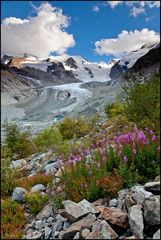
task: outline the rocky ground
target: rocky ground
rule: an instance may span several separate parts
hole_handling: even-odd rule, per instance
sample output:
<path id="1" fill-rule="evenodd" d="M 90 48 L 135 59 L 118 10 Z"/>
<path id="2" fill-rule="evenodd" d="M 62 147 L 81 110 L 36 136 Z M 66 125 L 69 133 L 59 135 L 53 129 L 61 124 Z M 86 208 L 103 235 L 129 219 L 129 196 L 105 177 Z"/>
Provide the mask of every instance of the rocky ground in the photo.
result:
<path id="1" fill-rule="evenodd" d="M 53 202 L 46 204 L 42 210 L 35 216 L 31 215 L 24 202 L 24 198 L 26 190 L 17 186 L 14 190 L 12 196 L 12 200 L 17 201 L 22 203 L 24 208 L 25 214 L 29 220 L 26 226 L 25 226 L 23 239 L 160 239 L 160 175 L 153 182 L 149 182 L 144 185 L 145 186 L 137 184 L 129 189 L 123 189 L 119 191 L 115 199 L 99 199 L 95 202 L 91 203 L 84 199 L 78 203 L 68 200 L 62 201 L 63 207 L 62 209 L 57 209 Z M 47 174 L 53 173 L 53 187 L 49 192 L 49 188 L 39 184 L 32 187 L 31 192 L 38 192 L 42 194 L 51 195 L 58 193 L 64 195 L 63 189 L 59 186 L 61 174 L 61 170 L 63 167 L 63 162 L 54 156 L 54 150 L 51 150 L 46 153 L 35 154 L 28 158 L 19 160 L 12 161 L 12 168 L 28 169 L 28 175 L 32 176 L 41 170 Z"/>

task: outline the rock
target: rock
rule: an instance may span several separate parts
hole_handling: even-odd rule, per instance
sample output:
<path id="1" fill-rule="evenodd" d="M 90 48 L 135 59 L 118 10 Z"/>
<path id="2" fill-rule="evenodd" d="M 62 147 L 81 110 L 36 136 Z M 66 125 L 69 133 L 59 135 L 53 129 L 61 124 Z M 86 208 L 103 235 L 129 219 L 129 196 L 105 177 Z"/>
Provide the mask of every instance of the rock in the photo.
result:
<path id="1" fill-rule="evenodd" d="M 24 159 L 19 159 L 21 160 L 16 160 L 11 162 L 11 166 L 13 169 L 17 168 L 21 168 L 26 165 L 27 167 L 27 161 Z"/>
<path id="2" fill-rule="evenodd" d="M 25 193 L 27 193 L 27 190 L 23 188 L 19 187 L 16 187 L 13 192 L 12 195 L 12 200 L 15 201 L 24 203 L 25 201 Z"/>
<path id="3" fill-rule="evenodd" d="M 63 230 L 65 230 L 71 226 L 71 225 L 68 221 L 64 223 Z"/>
<path id="4" fill-rule="evenodd" d="M 38 185 L 34 185 L 31 189 L 31 192 L 40 192 L 45 190 L 45 186 L 42 184 L 36 184 Z"/>
<path id="5" fill-rule="evenodd" d="M 101 211 L 101 215 L 103 218 L 103 219 L 107 221 L 111 224 L 116 225 L 123 228 L 127 228 L 129 227 L 128 220 L 128 214 L 124 212 L 120 212 L 122 211 L 116 208 L 114 208 L 102 207 Z"/>
<path id="6" fill-rule="evenodd" d="M 118 200 L 116 198 L 111 200 L 110 199 L 109 206 L 110 207 L 117 207 Z"/>
<path id="7" fill-rule="evenodd" d="M 99 199 L 92 203 L 94 206 L 100 206 L 105 204 L 105 200 L 102 198 Z"/>
<path id="8" fill-rule="evenodd" d="M 65 231 L 63 236 L 62 239 L 69 239 L 74 237 L 76 233 L 80 231 L 82 228 L 86 228 L 88 229 L 92 228 L 92 225 L 93 223 L 96 219 L 95 215 L 94 215 L 90 213 L 90 214 L 85 217 L 82 219 L 74 223 Z"/>
<path id="9" fill-rule="evenodd" d="M 54 179 L 56 184 L 60 183 L 61 179 L 60 181 L 60 178 L 57 177 Z"/>
<path id="10" fill-rule="evenodd" d="M 35 225 L 35 229 L 38 230 L 40 230 L 41 229 L 43 225 L 42 220 L 37 220 L 39 221 L 36 221 Z"/>
<path id="11" fill-rule="evenodd" d="M 62 203 L 65 209 L 63 209 L 63 211 L 61 213 L 62 216 L 67 218 L 70 222 L 73 222 L 77 220 L 85 215 L 89 213 L 99 213 L 98 209 L 91 204 L 86 200 L 85 199 L 78 203 L 73 202 L 69 200 L 63 201 Z"/>
<path id="12" fill-rule="evenodd" d="M 151 226 L 158 225 L 160 224 L 160 195 L 156 196 L 157 195 L 153 195 L 148 198 L 146 199 L 145 200 L 143 204 L 144 208 L 144 217 L 146 224 L 147 224 Z"/>
<path id="13" fill-rule="evenodd" d="M 40 211 L 36 217 L 38 219 L 49 218 L 49 217 L 54 215 L 53 208 L 52 204 L 49 204 L 47 205 Z"/>
<path id="14" fill-rule="evenodd" d="M 47 227 L 45 227 L 45 239 L 49 239 L 52 232 L 51 228 Z"/>
<path id="15" fill-rule="evenodd" d="M 144 228 L 143 215 L 142 209 L 141 205 L 135 205 L 129 208 L 129 221 L 130 227 L 134 235 L 140 239 L 143 239 L 144 238 L 143 233 Z"/>
<path id="16" fill-rule="evenodd" d="M 83 231 L 82 229 L 81 236 L 81 237 L 85 239 L 88 235 L 90 232 L 90 230 L 88 229 L 84 229 Z"/>
<path id="17" fill-rule="evenodd" d="M 92 227 L 92 232 L 88 234 L 89 235 L 85 238 L 88 239 L 114 239 L 118 238 L 118 236 L 110 226 L 104 219 L 103 221 L 101 221 L 98 225 L 97 223 L 97 228 L 96 226 L 94 232 Z"/>
<path id="18" fill-rule="evenodd" d="M 62 174 L 62 170 L 64 170 L 64 169 L 63 165 L 62 168 L 61 166 L 57 172 L 56 171 L 55 177 L 56 177 L 60 178 Z"/>
<path id="19" fill-rule="evenodd" d="M 61 186 L 58 186 L 56 190 L 55 191 L 56 194 L 61 193 L 63 190 Z"/>
<path id="20" fill-rule="evenodd" d="M 145 190 L 152 192 L 154 194 L 159 195 L 160 193 L 160 181 L 156 181 L 154 182 L 149 182 L 144 185 Z"/>
<path id="21" fill-rule="evenodd" d="M 56 237 L 58 237 L 60 232 L 59 231 L 55 231 L 53 236 Z"/>
<path id="22" fill-rule="evenodd" d="M 80 237 L 79 236 L 79 232 L 77 232 L 74 237 L 73 239 L 79 239 Z"/>
<path id="23" fill-rule="evenodd" d="M 50 223 L 54 221 L 54 218 L 53 217 L 49 217 L 47 220 L 47 223 Z"/>
<path id="24" fill-rule="evenodd" d="M 56 217 L 57 220 L 63 223 L 67 221 L 67 219 L 63 217 L 62 217 L 59 213 Z"/>
<path id="25" fill-rule="evenodd" d="M 54 174 L 58 171 L 57 170 L 54 166 L 54 163 L 47 165 L 44 169 L 45 173 L 50 174 Z"/>
<path id="26" fill-rule="evenodd" d="M 126 240 L 130 239 L 133 240 L 138 239 L 140 239 L 135 236 L 130 236 L 123 239 L 128 239 Z"/>
<path id="27" fill-rule="evenodd" d="M 136 186 L 135 186 L 130 189 L 130 191 L 134 200 L 135 200 L 136 204 L 142 204 L 145 199 L 152 195 L 153 194 L 147 191 L 145 191 L 144 186 L 140 185 Z"/>
<path id="28" fill-rule="evenodd" d="M 160 181 L 160 175 L 158 175 L 154 180 L 154 182 L 156 182 Z"/>
<path id="29" fill-rule="evenodd" d="M 153 239 L 161 239 L 160 230 L 160 229 L 153 235 Z"/>
<path id="30" fill-rule="evenodd" d="M 36 231 L 29 233 L 24 237 L 27 239 L 41 239 L 42 233 L 38 232 L 39 231 Z"/>

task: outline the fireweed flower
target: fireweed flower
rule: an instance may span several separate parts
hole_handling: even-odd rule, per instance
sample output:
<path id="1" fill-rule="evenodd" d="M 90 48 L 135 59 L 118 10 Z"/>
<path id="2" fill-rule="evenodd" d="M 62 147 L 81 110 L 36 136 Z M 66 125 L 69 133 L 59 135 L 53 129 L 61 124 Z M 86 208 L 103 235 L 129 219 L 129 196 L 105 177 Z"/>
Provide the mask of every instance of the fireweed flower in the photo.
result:
<path id="1" fill-rule="evenodd" d="M 156 135 L 153 135 L 151 139 L 153 141 L 155 141 L 157 139 Z"/>
<path id="2" fill-rule="evenodd" d="M 127 163 L 128 161 L 128 160 L 127 156 L 124 156 L 124 162 Z"/>
<path id="3" fill-rule="evenodd" d="M 101 165 L 99 161 L 97 164 L 97 168 L 100 169 Z"/>

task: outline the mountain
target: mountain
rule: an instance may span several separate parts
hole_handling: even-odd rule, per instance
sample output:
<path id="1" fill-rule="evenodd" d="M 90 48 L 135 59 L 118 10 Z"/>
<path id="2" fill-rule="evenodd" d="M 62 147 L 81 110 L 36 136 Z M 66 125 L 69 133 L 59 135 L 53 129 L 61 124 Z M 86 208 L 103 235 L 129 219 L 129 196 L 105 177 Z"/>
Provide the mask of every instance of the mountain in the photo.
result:
<path id="1" fill-rule="evenodd" d="M 153 46 L 145 46 L 124 56 L 119 59 L 115 59 L 108 63 L 102 62 L 98 63 L 89 61 L 80 56 L 71 56 L 67 55 L 57 56 L 51 56 L 46 59 L 40 59 L 35 56 L 27 54 L 23 56 L 10 56 L 6 55 L 2 57 L 1 62 L 1 94 L 2 104 L 1 109 L 2 123 L 6 118 L 11 120 L 16 117 L 16 118 L 20 119 L 22 126 L 30 125 L 37 131 L 66 116 L 84 116 L 88 117 L 99 113 L 103 114 L 105 105 L 114 101 L 117 94 L 122 96 L 122 86 L 123 74 L 127 72 L 132 73 L 137 72 L 145 74 L 146 73 L 154 72 L 160 68 L 159 62 L 160 58 L 159 54 L 160 44 Z"/>
<path id="2" fill-rule="evenodd" d="M 135 72 L 146 73 L 146 69 L 148 69 L 149 73 L 156 71 L 159 66 L 160 62 L 160 44 L 154 44 L 156 45 L 149 46 L 145 45 L 143 46 L 139 49 L 135 51 L 133 51 L 126 55 L 120 58 L 112 67 L 109 75 L 111 79 L 118 79 L 118 80 L 122 79 L 124 73 L 127 72 L 131 73 Z M 152 67 L 153 65 L 153 69 Z M 150 69 L 151 67 L 151 71 Z"/>

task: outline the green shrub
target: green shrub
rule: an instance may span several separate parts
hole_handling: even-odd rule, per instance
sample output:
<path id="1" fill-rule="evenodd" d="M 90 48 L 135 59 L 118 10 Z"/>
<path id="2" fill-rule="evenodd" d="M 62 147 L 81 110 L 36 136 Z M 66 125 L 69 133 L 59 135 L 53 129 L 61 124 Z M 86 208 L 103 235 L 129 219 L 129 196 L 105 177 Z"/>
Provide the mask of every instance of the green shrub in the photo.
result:
<path id="1" fill-rule="evenodd" d="M 21 239 L 23 232 L 24 227 L 27 222 L 26 218 L 24 215 L 24 210 L 20 207 L 18 203 L 15 202 L 10 199 L 4 199 L 6 200 L 1 200 L 1 239 Z"/>
<path id="2" fill-rule="evenodd" d="M 1 196 L 4 198 L 11 195 L 15 186 L 16 177 L 15 176 L 15 171 L 10 168 L 11 160 L 6 158 L 7 159 L 1 159 Z"/>
<path id="3" fill-rule="evenodd" d="M 62 201 L 65 200 L 63 196 L 60 194 L 55 194 L 53 197 L 53 201 L 56 208 L 58 209 L 62 209 L 63 207 Z"/>
<path id="4" fill-rule="evenodd" d="M 52 127 L 49 127 L 44 130 L 35 137 L 34 140 L 33 140 L 39 151 L 43 151 L 48 149 L 52 147 L 61 145 L 63 142 L 62 135 L 61 135 L 59 130 L 55 127 L 51 126 Z"/>
<path id="5" fill-rule="evenodd" d="M 3 126 L 4 127 L 5 135 L 5 144 L 7 148 L 11 151 L 12 157 L 15 153 L 19 158 L 24 158 L 30 155 L 35 152 L 35 147 L 33 143 L 32 142 L 30 130 L 28 129 L 25 131 L 20 131 L 20 129 L 17 123 L 13 122 L 9 123 L 10 122 L 6 122 Z"/>
<path id="6" fill-rule="evenodd" d="M 46 194 L 36 193 L 26 193 L 25 198 L 26 202 L 31 213 L 35 215 L 39 213 L 43 208 L 48 201 L 49 200 L 47 195 Z"/>
<path id="7" fill-rule="evenodd" d="M 124 113 L 123 110 L 123 104 L 119 102 L 115 102 L 110 104 L 109 104 L 105 106 L 105 112 L 108 116 L 110 118 L 115 117 Z"/>
<path id="8" fill-rule="evenodd" d="M 82 118 L 74 119 L 67 117 L 69 118 L 66 118 L 58 124 L 58 128 L 63 137 L 63 139 L 67 140 L 72 139 L 76 137 L 77 138 L 84 136 L 89 133 L 90 129 L 88 122 L 84 119 Z"/>
<path id="9" fill-rule="evenodd" d="M 152 128 L 157 131 L 160 127 L 160 77 L 156 75 L 155 75 L 143 83 L 142 84 L 138 84 L 138 83 L 133 87 L 131 89 L 127 90 L 127 95 L 126 100 L 124 104 L 124 110 L 126 115 L 129 119 L 130 120 L 136 123 L 141 127 L 143 128 L 148 127 Z"/>

